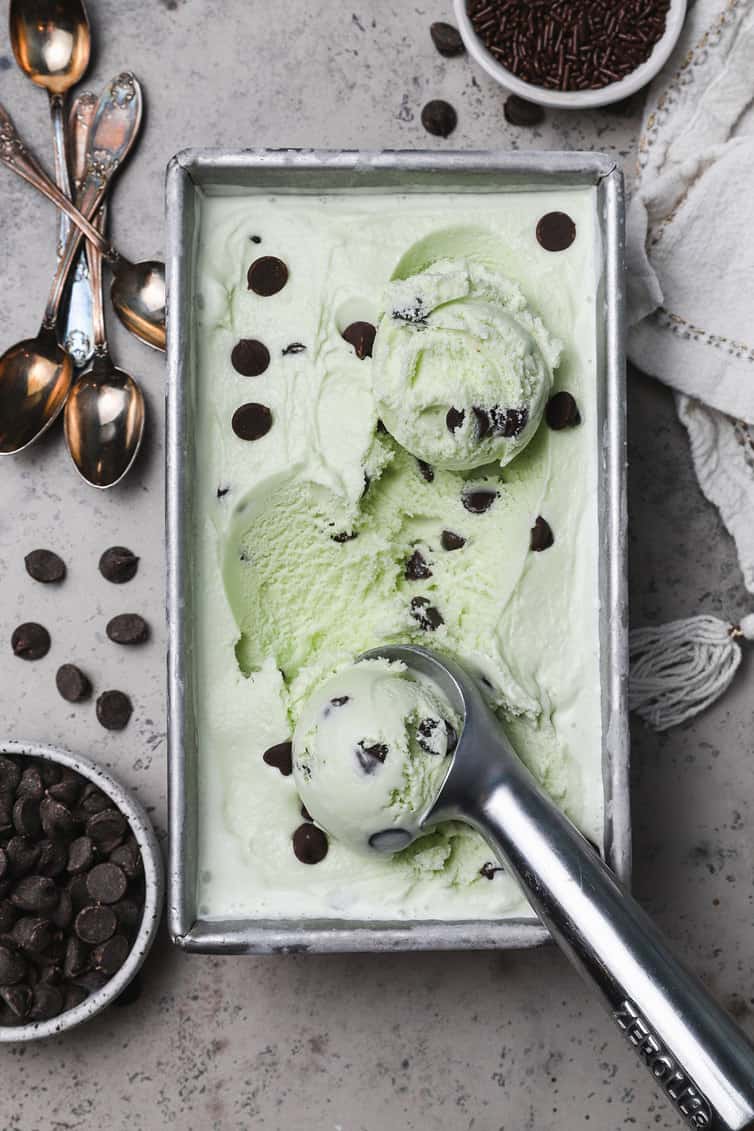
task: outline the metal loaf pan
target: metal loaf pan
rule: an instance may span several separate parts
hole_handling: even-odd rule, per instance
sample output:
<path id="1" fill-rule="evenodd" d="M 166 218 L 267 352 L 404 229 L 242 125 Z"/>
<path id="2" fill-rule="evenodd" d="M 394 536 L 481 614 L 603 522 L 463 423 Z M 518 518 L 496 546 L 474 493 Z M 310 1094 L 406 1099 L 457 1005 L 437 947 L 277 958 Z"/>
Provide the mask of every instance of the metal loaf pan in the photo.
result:
<path id="1" fill-rule="evenodd" d="M 340 192 L 485 192 L 595 185 L 602 260 L 597 310 L 603 314 L 599 332 L 599 410 L 600 638 L 602 666 L 606 859 L 621 879 L 628 883 L 630 871 L 629 747 L 627 721 L 627 631 L 623 236 L 624 224 L 623 178 L 614 161 L 604 154 L 572 152 L 372 152 L 292 150 L 188 150 L 174 157 L 167 170 L 168 280 L 167 543 L 169 801 L 170 833 L 168 911 L 173 942 L 189 951 L 227 953 L 316 952 L 529 947 L 543 942 L 548 934 L 534 916 L 493 921 L 360 922 L 356 921 L 204 920 L 198 917 L 195 894 L 198 837 L 197 754 L 193 708 L 192 575 L 190 533 L 192 524 L 193 330 L 191 318 L 194 263 L 202 193 L 315 193 Z"/>

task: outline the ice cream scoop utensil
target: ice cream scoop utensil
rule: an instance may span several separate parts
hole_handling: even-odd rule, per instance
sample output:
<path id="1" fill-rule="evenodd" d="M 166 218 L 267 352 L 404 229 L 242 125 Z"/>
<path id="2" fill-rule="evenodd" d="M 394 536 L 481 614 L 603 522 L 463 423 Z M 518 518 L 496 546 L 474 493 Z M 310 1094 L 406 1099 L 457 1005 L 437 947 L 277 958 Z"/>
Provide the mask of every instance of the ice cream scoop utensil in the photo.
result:
<path id="1" fill-rule="evenodd" d="M 499 721 L 486 704 L 478 685 L 460 666 L 417 646 L 387 646 L 366 654 L 399 661 L 433 679 L 464 720 L 453 761 L 435 803 L 404 830 L 389 829 L 372 839 L 375 849 L 390 852 L 403 848 L 428 827 L 446 820 L 464 820 L 479 831 L 522 886 L 533 907 L 582 976 L 598 990 L 612 1016 L 663 1091 L 692 1128 L 714 1131 L 743 1131 L 754 1128 L 754 1047 L 698 980 L 672 955 L 662 935 L 642 908 L 621 886 L 594 850 L 543 791 L 514 752 Z"/>

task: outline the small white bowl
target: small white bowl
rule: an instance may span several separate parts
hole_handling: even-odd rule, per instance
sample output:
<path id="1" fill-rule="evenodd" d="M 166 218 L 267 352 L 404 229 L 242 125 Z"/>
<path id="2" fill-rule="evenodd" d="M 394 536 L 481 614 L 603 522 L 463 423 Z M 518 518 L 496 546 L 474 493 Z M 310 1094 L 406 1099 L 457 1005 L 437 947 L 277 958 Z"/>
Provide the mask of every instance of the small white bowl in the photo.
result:
<path id="1" fill-rule="evenodd" d="M 476 33 L 467 12 L 466 0 L 454 0 L 455 15 L 461 36 L 468 51 L 487 73 L 512 93 L 532 102 L 551 107 L 565 109 L 585 109 L 603 106 L 628 98 L 650 82 L 663 67 L 675 47 L 681 32 L 686 12 L 687 0 L 672 0 L 667 16 L 665 32 L 657 43 L 648 59 L 623 79 L 596 90 L 576 91 L 557 91 L 523 81 L 497 61 Z"/>
<path id="2" fill-rule="evenodd" d="M 92 994 L 79 1005 L 48 1020 L 16 1026 L 0 1026 L 0 1043 L 26 1042 L 57 1035 L 78 1025 L 100 1012 L 120 995 L 141 967 L 152 945 L 159 925 L 164 899 L 164 867 L 160 847 L 150 820 L 140 803 L 122 786 L 106 772 L 88 760 L 63 750 L 30 742 L 1 740 L 0 753 L 51 761 L 71 769 L 92 782 L 109 797 L 126 818 L 141 851 L 145 883 L 145 902 L 141 924 L 133 945 L 122 967 L 101 989 Z"/>

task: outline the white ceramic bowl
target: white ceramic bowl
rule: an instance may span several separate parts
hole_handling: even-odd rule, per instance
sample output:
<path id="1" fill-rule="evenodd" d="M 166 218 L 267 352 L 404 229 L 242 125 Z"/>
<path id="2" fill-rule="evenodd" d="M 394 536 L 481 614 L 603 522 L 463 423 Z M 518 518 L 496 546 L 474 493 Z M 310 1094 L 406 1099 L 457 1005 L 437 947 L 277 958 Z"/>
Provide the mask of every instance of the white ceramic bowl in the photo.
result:
<path id="1" fill-rule="evenodd" d="M 677 43 L 685 17 L 687 0 L 671 0 L 664 33 L 647 60 L 623 79 L 596 90 L 576 91 L 559 91 L 546 88 L 521 80 L 499 62 L 490 52 L 476 33 L 467 12 L 466 0 L 454 0 L 455 15 L 459 30 L 468 51 L 487 73 L 512 93 L 532 102 L 551 107 L 566 109 L 585 109 L 603 106 L 625 99 L 642 88 L 654 78 L 666 62 Z"/>
<path id="2" fill-rule="evenodd" d="M 24 1042 L 57 1035 L 80 1024 L 100 1012 L 120 995 L 141 967 L 153 942 L 159 925 L 164 899 L 164 867 L 161 851 L 150 820 L 140 803 L 107 773 L 88 760 L 59 749 L 30 742 L 0 740 L 0 753 L 51 761 L 70 768 L 89 780 L 110 797 L 126 818 L 141 851 L 145 882 L 145 903 L 141 924 L 132 948 L 120 970 L 101 988 L 76 1007 L 48 1020 L 16 1026 L 0 1026 L 0 1043 Z"/>

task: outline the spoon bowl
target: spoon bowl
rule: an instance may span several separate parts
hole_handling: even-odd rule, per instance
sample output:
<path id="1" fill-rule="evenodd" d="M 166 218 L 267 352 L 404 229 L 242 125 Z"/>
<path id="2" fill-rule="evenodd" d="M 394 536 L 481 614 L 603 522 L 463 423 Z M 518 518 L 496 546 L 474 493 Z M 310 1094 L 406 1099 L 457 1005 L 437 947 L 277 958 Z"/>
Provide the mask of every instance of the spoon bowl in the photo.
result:
<path id="1" fill-rule="evenodd" d="M 121 261 L 113 266 L 115 272 L 111 288 L 111 297 L 114 308 L 120 320 L 129 332 L 154 349 L 164 351 L 166 347 L 165 309 L 166 301 L 165 266 L 161 261 L 151 260 L 133 264 Z"/>
<path id="2" fill-rule="evenodd" d="M 0 454 L 11 454 L 19 452 L 28 446 L 52 424 L 62 409 L 69 394 L 74 374 L 71 356 L 58 345 L 54 330 L 43 328 L 37 337 L 21 341 L 8 349 L 0 358 Z"/>
<path id="3" fill-rule="evenodd" d="M 91 40 L 89 23 L 85 7 L 81 0 L 11 0 L 9 21 L 11 44 L 17 62 L 22 71 L 36 84 L 54 95 L 62 95 L 79 82 L 88 66 Z"/>
<path id="4" fill-rule="evenodd" d="M 143 394 L 133 378 L 113 365 L 108 354 L 96 355 L 92 367 L 80 377 L 69 396 L 65 412 L 65 432 L 68 449 L 79 474 L 90 485 L 103 489 L 114 486 L 126 475 L 137 456 L 143 436 L 145 415 Z"/>

